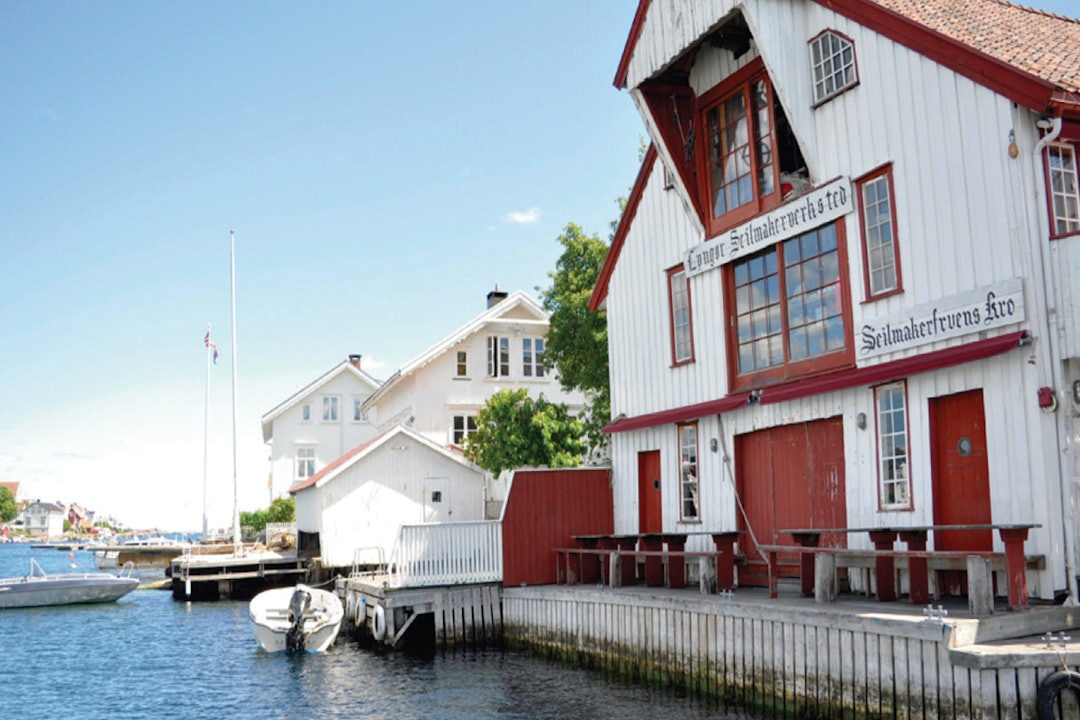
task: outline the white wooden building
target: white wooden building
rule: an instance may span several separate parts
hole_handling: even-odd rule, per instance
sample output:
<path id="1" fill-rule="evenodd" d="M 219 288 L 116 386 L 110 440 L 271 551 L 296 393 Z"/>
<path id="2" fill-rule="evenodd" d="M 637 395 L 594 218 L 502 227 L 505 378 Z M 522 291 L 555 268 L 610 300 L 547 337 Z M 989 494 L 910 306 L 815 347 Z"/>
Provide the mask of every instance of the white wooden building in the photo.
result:
<path id="1" fill-rule="evenodd" d="M 64 521 L 67 516 L 66 508 L 58 504 L 41 501 L 37 501 L 28 505 L 22 513 L 24 527 L 31 537 L 48 539 L 62 537 L 64 530 Z"/>
<path id="2" fill-rule="evenodd" d="M 610 346 L 615 532 L 744 530 L 740 544 L 751 562 L 739 572 L 742 585 L 764 582 L 755 543 L 792 543 L 783 529 L 1033 523 L 1026 550 L 1046 557 L 1045 569 L 1028 574 L 1032 598 L 1076 596 L 1080 385 L 1080 214 L 1076 157 L 1080 142 L 1080 23 L 993 0 L 667 0 L 641 2 L 615 79 L 639 107 L 652 141 L 590 305 L 607 312 Z M 999 537 L 988 531 L 937 534 L 930 544 L 938 549 L 1002 549 Z M 866 535 L 851 534 L 849 546 L 870 546 Z M 692 538 L 688 549 L 705 549 L 706 538 Z"/>
<path id="3" fill-rule="evenodd" d="M 435 443 L 411 429 L 398 425 L 346 453 L 311 476 L 297 482 L 288 491 L 295 497 L 297 530 L 302 548 L 319 554 L 324 567 L 349 567 L 357 557 L 361 563 L 373 564 L 390 560 L 400 527 L 405 524 L 481 520 L 484 515 L 484 473 L 458 452 Z"/>
<path id="4" fill-rule="evenodd" d="M 496 391 L 525 388 L 534 399 L 542 395 L 551 403 L 565 403 L 572 415 L 577 415 L 584 403 L 584 396 L 578 391 L 563 391 L 557 377 L 543 362 L 544 345 L 549 323 L 549 313 L 534 299 L 522 291 L 507 293 L 497 289 L 487 294 L 487 306 L 484 311 L 397 370 L 363 403 L 362 410 L 380 432 L 399 424 L 403 424 L 438 444 L 459 447 L 476 428 L 475 419 L 479 410 Z M 505 498 L 505 486 L 495 479 L 490 486 L 491 516 L 497 517 L 498 507 Z"/>
<path id="5" fill-rule="evenodd" d="M 379 382 L 361 368 L 361 355 L 350 355 L 346 360 L 324 373 L 263 415 L 261 420 L 263 439 L 271 448 L 271 494 L 273 498 L 283 496 L 292 485 L 311 477 L 350 450 L 374 438 L 377 432 L 360 411 L 361 404 L 379 387 Z"/>

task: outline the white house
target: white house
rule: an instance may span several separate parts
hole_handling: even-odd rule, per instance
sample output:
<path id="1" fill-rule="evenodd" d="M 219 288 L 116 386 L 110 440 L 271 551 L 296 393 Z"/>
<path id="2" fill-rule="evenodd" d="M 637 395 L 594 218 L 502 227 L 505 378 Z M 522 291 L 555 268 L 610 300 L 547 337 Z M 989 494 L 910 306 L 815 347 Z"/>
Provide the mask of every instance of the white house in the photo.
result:
<path id="1" fill-rule="evenodd" d="M 299 390 L 262 416 L 261 422 L 264 442 L 271 446 L 271 486 L 273 498 L 284 495 L 292 485 L 311 477 L 350 450 L 373 438 L 377 433 L 373 425 L 367 421 L 360 409 L 362 404 L 380 384 L 361 368 L 361 355 L 350 355 L 347 359 Z"/>
<path id="2" fill-rule="evenodd" d="M 320 556 L 325 567 L 346 567 L 351 565 L 358 550 L 363 563 L 390 559 L 399 528 L 404 524 L 480 520 L 484 517 L 484 472 L 457 453 L 404 426 L 395 426 L 345 454 L 313 475 L 297 482 L 289 491 L 295 498 L 298 535 L 301 548 Z"/>
<path id="3" fill-rule="evenodd" d="M 544 346 L 550 315 L 535 299 L 520 291 L 508 294 L 497 289 L 488 294 L 486 310 L 396 371 L 363 403 L 362 410 L 380 431 L 402 423 L 438 444 L 458 446 L 476 429 L 475 419 L 478 411 L 496 391 L 525 388 L 533 398 L 543 395 L 549 402 L 566 404 L 572 415 L 578 414 L 584 403 L 583 393 L 563 391 L 557 377 L 543 362 Z M 494 490 L 495 499 L 503 499 L 499 490 Z"/>
<path id="4" fill-rule="evenodd" d="M 33 537 L 43 537 L 47 539 L 63 535 L 64 529 L 64 521 L 67 516 L 66 509 L 59 504 L 37 501 L 27 506 L 23 512 L 23 520 L 26 531 Z"/>
<path id="5" fill-rule="evenodd" d="M 741 585 L 765 582 L 759 543 L 792 544 L 784 529 L 1033 523 L 1025 550 L 1045 556 L 1045 569 L 1027 576 L 1033 598 L 1076 597 L 1080 384 L 1080 202 L 1076 161 L 1080 140 L 1080 22 L 993 0 L 813 0 L 641 0 L 615 80 L 635 101 L 653 140 L 590 304 L 607 311 L 610 345 L 615 532 L 738 530 L 750 564 L 739 573 Z M 935 533 L 935 549 L 1003 549 L 997 532 Z M 849 546 L 870 546 L 866 535 L 850 534 Z M 687 549 L 705 549 L 703 538 L 692 537 Z M 945 578 L 938 591 L 957 589 Z"/>

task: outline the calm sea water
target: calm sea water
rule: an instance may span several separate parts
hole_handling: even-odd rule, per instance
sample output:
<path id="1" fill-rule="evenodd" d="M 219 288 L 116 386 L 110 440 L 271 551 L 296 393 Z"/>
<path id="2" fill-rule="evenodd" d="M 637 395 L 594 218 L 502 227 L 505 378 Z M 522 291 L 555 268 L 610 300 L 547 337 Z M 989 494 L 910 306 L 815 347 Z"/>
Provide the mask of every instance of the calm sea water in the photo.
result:
<path id="1" fill-rule="evenodd" d="M 75 717 L 84 720 L 127 718 L 300 718 L 454 719 L 501 718 L 584 720 L 642 720 L 662 717 L 719 720 L 749 718 L 664 689 L 640 687 L 597 673 L 505 651 L 447 651 L 425 659 L 362 647 L 344 631 L 330 651 L 320 655 L 272 655 L 262 652 L 252 634 L 245 602 L 189 603 L 174 601 L 168 591 L 138 590 L 113 604 L 0 611 L 0 677 L 5 688 L 4 715 L 29 720 Z M 93 556 L 87 551 L 31 550 L 28 545 L 0 545 L 0 577 L 26 574 L 31 556 L 48 572 L 70 571 L 73 561 L 82 569 L 93 569 Z"/>

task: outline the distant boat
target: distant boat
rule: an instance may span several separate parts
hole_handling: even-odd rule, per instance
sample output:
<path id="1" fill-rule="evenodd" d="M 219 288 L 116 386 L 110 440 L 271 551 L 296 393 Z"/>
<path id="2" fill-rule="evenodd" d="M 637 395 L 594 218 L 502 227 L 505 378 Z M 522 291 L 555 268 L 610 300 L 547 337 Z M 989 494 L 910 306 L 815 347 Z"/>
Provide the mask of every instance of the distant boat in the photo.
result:
<path id="1" fill-rule="evenodd" d="M 337 637 L 344 614 L 344 610 L 340 599 L 332 592 L 300 584 L 294 587 L 276 588 L 261 592 L 252 599 L 249 605 L 249 616 L 252 621 L 255 635 L 262 648 L 269 652 L 296 652 L 319 653 L 331 646 Z"/>
<path id="2" fill-rule="evenodd" d="M 112 602 L 135 590 L 138 585 L 138 580 L 129 576 L 95 572 L 46 574 L 37 562 L 31 558 L 29 575 L 0 579 L 0 609 Z"/>

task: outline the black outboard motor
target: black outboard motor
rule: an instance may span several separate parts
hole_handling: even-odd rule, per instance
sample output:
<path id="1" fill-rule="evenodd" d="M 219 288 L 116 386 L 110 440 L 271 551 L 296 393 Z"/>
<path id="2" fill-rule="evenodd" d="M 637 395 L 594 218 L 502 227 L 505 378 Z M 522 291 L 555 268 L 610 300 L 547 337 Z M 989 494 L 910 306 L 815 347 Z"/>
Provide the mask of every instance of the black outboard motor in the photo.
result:
<path id="1" fill-rule="evenodd" d="M 304 618 L 311 604 L 311 595 L 303 588 L 298 586 L 293 593 L 289 606 L 289 619 L 292 624 L 286 634 L 286 652 L 304 652 L 306 637 L 303 629 Z"/>

